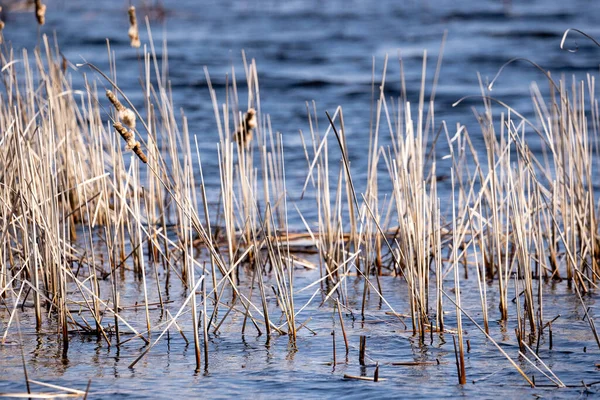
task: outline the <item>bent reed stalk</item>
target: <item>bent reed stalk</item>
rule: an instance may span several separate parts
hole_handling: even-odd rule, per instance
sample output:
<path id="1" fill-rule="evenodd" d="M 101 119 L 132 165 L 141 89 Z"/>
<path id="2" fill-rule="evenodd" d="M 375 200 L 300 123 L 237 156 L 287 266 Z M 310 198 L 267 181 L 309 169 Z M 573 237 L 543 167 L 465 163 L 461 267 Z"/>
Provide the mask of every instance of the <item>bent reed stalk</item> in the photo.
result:
<path id="1" fill-rule="evenodd" d="M 354 150 L 341 106 L 329 119 L 323 132 L 316 105 L 307 104 L 310 137 L 300 132 L 306 164 L 306 180 L 300 196 L 286 183 L 285 142 L 261 107 L 257 62 L 243 57 L 245 89 L 239 88 L 233 66 L 222 94 L 215 90 L 205 69 L 218 135 L 218 171 L 202 169 L 197 136 L 195 157 L 185 114 L 177 118 L 166 74 L 166 59 L 160 65 L 150 30 L 141 60 L 144 73 L 138 110 L 117 85 L 113 58 L 109 75 L 92 66 L 93 80 L 86 76 L 84 93 L 73 88 L 58 55 L 44 36 L 42 49 L 35 50 L 32 63 L 26 50 L 18 63 L 12 52 L 2 53 L 1 149 L 0 221 L 1 225 L 0 292 L 8 319 L 1 340 L 15 331 L 14 320 L 21 311 L 17 306 L 32 298 L 37 331 L 50 321 L 61 336 L 64 354 L 73 335 L 94 333 L 108 346 L 119 346 L 132 339 L 148 346 L 130 366 L 134 367 L 172 327 L 193 332 L 196 369 L 208 368 L 209 336 L 238 315 L 259 334 L 286 335 L 296 348 L 298 331 L 310 325 L 297 319 L 308 304 L 298 307 L 295 277 L 301 259 L 295 242 L 308 239 L 318 261 L 319 279 L 313 283 L 325 306 L 337 309 L 347 352 L 348 346 L 341 308 L 350 309 L 348 290 L 358 290 L 362 298 L 361 317 L 368 316 L 374 297 L 399 316 L 382 294 L 381 278 L 386 275 L 400 276 L 406 283 L 411 332 L 423 342 L 427 335 L 456 334 L 458 382 L 465 384 L 468 373 L 463 349 L 463 313 L 474 323 L 461 300 L 461 283 L 475 267 L 482 312 L 482 333 L 494 343 L 495 329 L 490 325 L 486 281 L 493 280 L 497 286 L 500 320 L 517 323 L 516 340 L 527 350 L 545 332 L 546 320 L 542 279 L 564 279 L 575 288 L 583 309 L 587 306 L 582 294 L 595 290 L 600 276 L 600 240 L 593 175 L 599 159 L 598 132 L 600 121 L 593 77 L 584 83 L 548 80 L 550 94 L 545 96 L 535 83 L 531 89 L 537 124 L 493 97 L 482 84 L 482 108 L 475 111 L 485 143 L 485 154 L 479 154 L 465 124 L 452 129 L 434 118 L 435 86 L 426 100 L 427 54 L 423 57 L 421 88 L 418 102 L 410 103 L 402 74 L 400 94 L 394 99 L 385 88 L 389 68 L 386 56 L 380 80 L 373 69 L 373 124 L 369 135 L 368 172 L 358 175 L 350 162 Z M 145 327 L 129 323 L 118 285 L 132 275 L 142 280 Z M 300 213 L 306 231 L 289 227 L 289 201 L 313 203 L 317 221 L 309 221 Z M 162 299 L 173 279 L 186 290 L 185 301 L 168 305 Z M 204 177 L 208 172 L 219 175 L 218 196 L 208 197 Z M 545 157 L 531 151 L 529 136 L 533 131 Z M 444 296 L 452 301 L 455 318 L 445 317 Z M 240 276 L 248 271 L 255 286 L 240 285 Z M 451 187 L 443 186 L 442 168 L 450 175 Z M 510 307 L 510 291 L 517 291 L 517 307 Z M 349 285 L 349 276 L 361 280 L 360 290 Z M 98 92 L 98 85 L 105 87 L 110 107 Z M 117 132 L 134 154 L 122 151 Z M 528 376 L 498 347 L 530 385 Z M 130 9 L 131 29 L 137 30 L 135 11 Z M 101 292 L 102 281 L 109 281 L 110 296 Z M 593 318 L 587 314 L 591 331 L 598 340 Z M 153 315 L 154 306 L 162 317 L 158 323 Z M 152 275 L 156 286 L 145 284 Z M 548 369 L 555 382 L 563 383 Z"/>

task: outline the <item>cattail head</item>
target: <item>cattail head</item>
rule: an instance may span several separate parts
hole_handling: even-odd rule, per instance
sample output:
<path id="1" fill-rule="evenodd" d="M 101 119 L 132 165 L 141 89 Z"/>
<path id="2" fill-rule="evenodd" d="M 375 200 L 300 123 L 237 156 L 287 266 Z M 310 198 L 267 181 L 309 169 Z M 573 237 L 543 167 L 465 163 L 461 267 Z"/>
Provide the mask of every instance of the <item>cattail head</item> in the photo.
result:
<path id="1" fill-rule="evenodd" d="M 128 146 L 133 146 L 135 143 L 135 136 L 133 132 L 129 130 L 125 127 L 119 122 L 114 122 L 113 126 L 126 142 Z"/>
<path id="2" fill-rule="evenodd" d="M 126 142 L 126 149 L 131 150 L 135 153 L 142 162 L 147 163 L 147 158 L 145 154 L 142 150 L 140 143 L 135 140 L 135 136 L 134 132 L 130 130 L 125 127 L 119 122 L 114 122 L 113 126 Z"/>
<path id="3" fill-rule="evenodd" d="M 235 139 L 239 145 L 248 148 L 253 137 L 253 129 L 257 128 L 256 111 L 254 108 L 250 108 L 244 115 L 241 125 L 238 128 L 235 133 Z"/>
<path id="4" fill-rule="evenodd" d="M 254 129 L 257 127 L 256 114 L 256 110 L 253 108 L 249 108 L 244 117 L 246 126 L 246 129 Z"/>
<path id="5" fill-rule="evenodd" d="M 136 125 L 136 116 L 134 112 L 130 109 L 125 107 L 117 98 L 113 92 L 109 90 L 106 90 L 106 95 L 109 100 L 113 105 L 117 111 L 119 120 L 123 122 L 125 125 L 131 129 L 134 129 Z"/>
<path id="6" fill-rule="evenodd" d="M 119 111 L 118 116 L 121 121 L 127 126 L 131 129 L 135 129 L 136 123 L 136 116 L 134 112 L 130 109 L 128 108 L 123 109 L 125 110 Z"/>
<path id="7" fill-rule="evenodd" d="M 135 48 L 140 48 L 141 44 L 139 37 L 139 33 L 135 11 L 135 6 L 130 6 L 128 10 L 129 17 L 130 23 L 130 27 L 128 33 L 129 39 L 130 37 L 130 42 L 131 46 Z"/>
<path id="8" fill-rule="evenodd" d="M 113 92 L 109 90 L 106 90 L 106 96 L 113 105 L 117 111 L 121 111 L 121 110 L 125 109 L 125 108 L 117 98 Z"/>
<path id="9" fill-rule="evenodd" d="M 35 8 L 36 18 L 38 22 L 39 25 L 44 25 L 45 23 L 45 19 L 46 5 L 41 2 L 41 0 L 35 0 Z"/>

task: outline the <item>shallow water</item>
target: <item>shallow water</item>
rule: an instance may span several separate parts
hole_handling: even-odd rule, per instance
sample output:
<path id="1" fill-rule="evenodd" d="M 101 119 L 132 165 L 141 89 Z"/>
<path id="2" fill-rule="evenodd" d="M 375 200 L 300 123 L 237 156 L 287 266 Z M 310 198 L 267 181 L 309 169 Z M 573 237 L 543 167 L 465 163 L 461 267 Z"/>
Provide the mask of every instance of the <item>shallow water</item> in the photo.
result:
<path id="1" fill-rule="evenodd" d="M 532 369 L 519 355 L 513 325 L 503 326 L 498 322 L 497 302 L 493 295 L 493 284 L 489 285 L 490 334 L 527 374 L 533 374 L 539 387 L 531 389 L 504 357 L 473 324 L 465 320 L 464 327 L 471 349 L 466 355 L 467 385 L 458 386 L 451 334 L 427 336 L 423 342 L 404 326 L 410 320 L 389 315 L 390 309 L 372 293 L 364 321 L 360 317 L 361 285 L 347 278 L 349 303 L 355 314 L 344 312 L 344 324 L 350 348 L 346 357 L 338 316 L 330 302 L 320 307 L 321 295 L 315 297 L 298 317 L 298 322 L 310 319 L 306 325 L 313 331 L 300 330 L 296 349 L 291 347 L 286 336 L 261 336 L 249 323 L 244 336 L 240 333 L 243 316 L 233 315 L 221 326 L 218 334 L 210 334 L 208 370 L 194 372 L 194 351 L 173 328 L 133 369 L 127 367 L 145 348 L 140 340 L 132 340 L 118 347 L 107 347 L 103 340 L 95 336 L 72 335 L 68 355 L 63 357 L 59 337 L 52 331 L 56 328 L 47 323 L 40 335 L 29 329 L 23 329 L 23 347 L 29 378 L 82 390 L 91 378 L 91 398 L 110 398 L 116 395 L 129 398 L 166 398 L 171 396 L 229 398 L 236 395 L 264 399 L 283 393 L 290 398 L 311 397 L 440 397 L 455 398 L 460 396 L 497 397 L 551 396 L 555 398 L 571 398 L 581 395 L 598 395 L 596 386 L 558 389 L 544 386 L 552 383 Z M 539 356 L 566 385 L 581 386 L 581 380 L 589 384 L 598 380 L 598 350 L 580 306 L 566 284 L 544 283 L 546 322 L 561 314 L 553 324 L 553 349 L 549 349 L 548 331 L 540 339 Z M 20 351 L 17 336 L 13 332 L 7 345 L 0 347 L 0 393 L 25 392 Z M 406 284 L 399 278 L 381 277 L 384 296 L 396 313 L 408 313 Z M 462 299 L 465 310 L 481 324 L 479 297 L 475 281 L 463 280 Z M 123 305 L 144 301 L 141 291 L 135 281 L 122 287 Z M 140 331 L 145 325 L 144 308 L 122 312 L 122 316 Z M 297 291 L 317 279 L 317 271 L 297 271 L 295 284 Z M 373 376 L 376 362 L 380 365 L 379 375 L 381 379 L 378 383 L 344 379 L 344 374 Z M 367 335 L 366 367 L 359 366 L 358 347 L 360 335 Z M 184 293 L 172 290 L 165 300 L 175 300 L 166 306 L 174 315 Z M 298 309 L 309 301 L 314 289 L 296 292 L 295 300 Z M 188 314 L 179 319 L 188 339 L 192 340 Z M 332 330 L 336 331 L 337 366 L 333 366 Z M 456 326 L 454 312 L 450 310 L 444 318 L 448 327 Z M 161 321 L 160 311 L 155 308 L 151 313 L 152 325 L 157 326 Z M 417 361 L 431 364 L 415 366 L 395 366 L 391 363 Z M 278 320 L 273 298 L 269 298 L 272 319 Z M 21 326 L 29 326 L 27 313 L 22 313 Z M 151 336 L 153 342 L 162 330 L 156 327 Z M 591 297 L 588 301 L 592 312 L 597 308 Z M 0 316 L 5 322 L 8 314 L 2 309 Z M 247 280 L 242 279 L 241 288 L 248 288 Z"/>
<path id="2" fill-rule="evenodd" d="M 368 138 L 370 116 L 372 59 L 379 77 L 386 53 L 390 60 L 386 87 L 390 97 L 400 95 L 398 49 L 403 58 L 409 97 L 418 102 L 423 51 L 427 48 L 430 85 L 443 32 L 449 31 L 436 98 L 436 120 L 446 119 L 450 127 L 458 120 L 477 131 L 477 123 L 470 108 L 481 103 L 472 99 L 457 107 L 451 105 L 462 96 L 480 94 L 477 72 L 490 81 L 504 62 L 514 57 L 525 57 L 558 75 L 575 73 L 582 80 L 587 72 L 597 73 L 600 51 L 575 34 L 579 53 L 561 51 L 558 44 L 565 29 L 574 27 L 600 38 L 599 12 L 593 1 L 534 1 L 524 4 L 496 1 L 377 1 L 278 1 L 233 1 L 197 2 L 192 0 L 165 3 L 164 21 L 152 20 L 153 34 L 157 43 L 167 36 L 174 104 L 185 109 L 192 131 L 200 137 L 206 171 L 217 171 L 215 151 L 218 136 L 202 67 L 208 66 L 215 88 L 223 96 L 226 75 L 234 64 L 241 77 L 241 50 L 257 60 L 261 90 L 262 111 L 271 115 L 274 129 L 282 132 L 286 148 L 287 180 L 291 198 L 296 198 L 307 173 L 297 130 L 308 131 L 305 102 L 315 100 L 322 125 L 325 111 L 343 106 L 354 176 L 359 183 L 368 160 L 361 156 Z M 116 349 L 97 337 L 73 336 L 65 359 L 55 325 L 47 322 L 40 335 L 31 329 L 32 313 L 20 313 L 26 366 L 29 378 L 83 390 L 91 379 L 91 398 L 199 397 L 228 398 L 235 396 L 262 398 L 284 395 L 289 398 L 442 397 L 454 398 L 463 396 L 521 398 L 528 396 L 567 398 L 599 395 L 595 386 L 558 389 L 539 387 L 532 390 L 496 348 L 470 322 L 463 319 L 471 349 L 466 358 L 467 385 L 458 386 L 451 335 L 435 336 L 422 342 L 397 318 L 385 313 L 390 309 L 372 292 L 364 324 L 360 316 L 362 284 L 349 280 L 347 291 L 353 313 L 344 318 L 351 348 L 347 360 L 338 319 L 330 303 L 320 306 L 319 294 L 299 316 L 316 335 L 303 328 L 299 333 L 297 349 L 290 348 L 287 337 L 259 335 L 251 325 L 240 335 L 241 316 L 228 319 L 217 334 L 210 334 L 208 371 L 194 372 L 194 350 L 172 329 L 133 370 L 127 367 L 143 350 L 142 342 L 134 339 Z M 50 1 L 44 32 L 56 31 L 63 54 L 73 63 L 85 60 L 107 69 L 106 37 L 116 54 L 119 82 L 125 92 L 139 93 L 137 54 L 130 49 L 127 37 L 126 2 L 109 0 L 100 2 Z M 540 357 L 566 385 L 579 385 L 600 380 L 597 364 L 599 352 L 580 304 L 565 283 L 543 283 L 545 321 L 560 315 L 554 324 L 553 347 L 550 351 L 548 334 L 541 337 Z M 527 116 L 533 115 L 528 90 L 531 80 L 545 81 L 538 70 L 525 63 L 517 63 L 508 68 L 495 86 L 494 94 Z M 0 393 L 25 392 L 19 339 L 12 327 L 7 344 L 0 347 Z M 491 334 L 528 374 L 535 374 L 538 385 L 550 383 L 519 357 L 513 326 L 504 327 L 498 324 L 496 283 L 489 284 Z M 6 14 L 5 38 L 16 47 L 33 47 L 38 39 L 32 12 Z M 396 312 L 407 313 L 408 297 L 404 280 L 382 276 L 383 295 Z M 464 281 L 462 292 L 464 308 L 479 322 L 481 318 L 476 281 L 472 278 Z M 141 283 L 128 274 L 121 288 L 123 306 L 142 302 Z M 186 296 L 173 276 L 167 293 L 163 275 L 159 281 L 173 314 Z M 319 272 L 297 270 L 294 286 L 299 289 L 317 280 Z M 343 374 L 373 376 L 375 363 L 379 362 L 381 382 L 344 380 Z M 367 335 L 368 366 L 364 368 L 358 364 L 359 335 Z M 143 308 L 126 312 L 126 319 L 140 329 L 146 324 Z M 296 309 L 310 301 L 314 288 L 296 293 Z M 438 361 L 440 365 L 392 366 L 393 361 Z M 336 329 L 337 366 L 332 366 L 331 329 Z M 585 299 L 593 316 L 598 310 L 595 292 Z M 3 334 L 9 316 L 5 307 L 0 307 L 0 327 Z M 153 327 L 165 319 L 157 308 L 151 315 Z M 210 188 L 218 186 L 218 175 L 205 173 Z M 456 326 L 453 311 L 446 316 L 448 327 Z M 311 206 L 299 205 L 307 218 L 311 218 Z M 191 341 L 189 316 L 183 326 Z M 292 225 L 301 226 L 297 217 L 291 216 Z M 154 330 L 151 337 L 157 339 L 160 329 Z M 275 311 L 274 298 L 269 303 Z"/>

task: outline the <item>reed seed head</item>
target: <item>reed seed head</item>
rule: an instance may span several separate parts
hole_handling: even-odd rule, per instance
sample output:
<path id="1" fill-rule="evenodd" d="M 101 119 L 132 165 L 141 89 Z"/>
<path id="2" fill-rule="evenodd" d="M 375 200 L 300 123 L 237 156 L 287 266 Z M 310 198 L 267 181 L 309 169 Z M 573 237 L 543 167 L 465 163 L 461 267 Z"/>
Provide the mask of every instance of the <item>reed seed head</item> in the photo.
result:
<path id="1" fill-rule="evenodd" d="M 35 0 L 35 8 L 36 18 L 38 22 L 39 25 L 44 25 L 45 23 L 45 19 L 46 5 L 41 2 L 41 0 Z"/>
<path id="2" fill-rule="evenodd" d="M 135 134 L 131 131 L 129 130 L 119 122 L 116 122 L 112 125 L 127 143 L 127 145 L 131 145 L 132 148 L 135 143 Z"/>
<path id="3" fill-rule="evenodd" d="M 251 108 L 246 112 L 245 117 L 246 128 L 249 129 L 254 129 L 257 127 L 256 114 L 256 110 L 253 108 Z"/>
<path id="4" fill-rule="evenodd" d="M 110 90 L 106 90 L 106 96 L 113 105 L 118 112 L 125 110 L 125 108 L 117 98 L 115 94 L 111 91 Z"/>
<path id="5" fill-rule="evenodd" d="M 235 133 L 235 139 L 239 145 L 248 148 L 251 141 L 253 137 L 253 129 L 257 128 L 256 111 L 254 108 L 250 108 L 244 115 L 243 120 L 241 124 L 238 128 Z"/>
<path id="6" fill-rule="evenodd" d="M 125 108 L 124 110 L 119 111 L 118 116 L 121 121 L 128 127 L 131 129 L 135 129 L 136 123 L 136 116 L 134 112 L 130 109 L 129 108 Z"/>
<path id="7" fill-rule="evenodd" d="M 113 126 L 126 142 L 126 150 L 132 150 L 138 157 L 142 162 L 147 163 L 147 157 L 143 152 L 141 146 L 139 142 L 135 140 L 135 133 L 124 126 L 119 122 L 114 122 Z"/>
<path id="8" fill-rule="evenodd" d="M 119 120 L 123 122 L 125 125 L 131 129 L 135 129 L 136 123 L 136 116 L 134 112 L 130 109 L 125 107 L 117 98 L 113 92 L 109 90 L 106 90 L 106 95 L 109 100 L 113 105 L 117 111 Z"/>
<path id="9" fill-rule="evenodd" d="M 130 42 L 131 46 L 135 48 L 140 48 L 141 44 L 139 37 L 139 33 L 135 11 L 135 6 L 130 6 L 128 10 L 129 17 L 130 23 L 130 27 L 128 33 L 129 39 L 130 37 Z"/>

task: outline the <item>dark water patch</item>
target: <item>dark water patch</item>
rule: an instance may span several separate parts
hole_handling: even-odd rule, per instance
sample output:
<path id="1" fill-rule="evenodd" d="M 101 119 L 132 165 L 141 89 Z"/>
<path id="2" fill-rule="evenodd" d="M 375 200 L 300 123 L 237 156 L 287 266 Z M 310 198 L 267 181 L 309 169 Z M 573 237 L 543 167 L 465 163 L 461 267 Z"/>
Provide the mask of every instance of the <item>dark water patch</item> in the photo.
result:
<path id="1" fill-rule="evenodd" d="M 515 12 L 515 17 L 525 20 L 533 21 L 550 22 L 556 22 L 567 23 L 579 18 L 582 15 L 574 12 L 565 12 L 553 10 L 546 10 L 546 12 L 534 11 L 530 12 L 524 11 L 521 14 L 519 11 Z"/>
<path id="2" fill-rule="evenodd" d="M 309 54 L 298 53 L 294 54 L 290 54 L 285 47 L 284 47 L 277 50 L 273 55 L 274 60 L 281 62 L 288 62 L 297 63 L 303 65 L 312 65 L 324 63 L 328 61 L 328 58 L 324 56 L 309 53 Z"/>
<path id="3" fill-rule="evenodd" d="M 321 79 L 312 79 L 314 80 L 296 81 L 297 82 L 292 81 L 287 85 L 290 89 L 301 88 L 321 89 L 326 88 L 331 85 L 335 85 L 335 82 L 328 81 Z"/>
<path id="4" fill-rule="evenodd" d="M 443 16 L 443 22 L 474 22 L 481 23 L 494 22 L 505 21 L 509 20 L 513 17 L 506 11 L 499 10 L 499 11 L 490 10 L 488 11 L 476 11 L 464 12 L 460 11 L 456 12 L 451 12 Z"/>
<path id="5" fill-rule="evenodd" d="M 508 38 L 525 39 L 529 38 L 536 39 L 544 39 L 559 40 L 562 36 L 561 32 L 555 31 L 524 30 L 506 30 L 508 31 L 496 32 L 491 32 L 489 35 L 493 37 Z"/>

